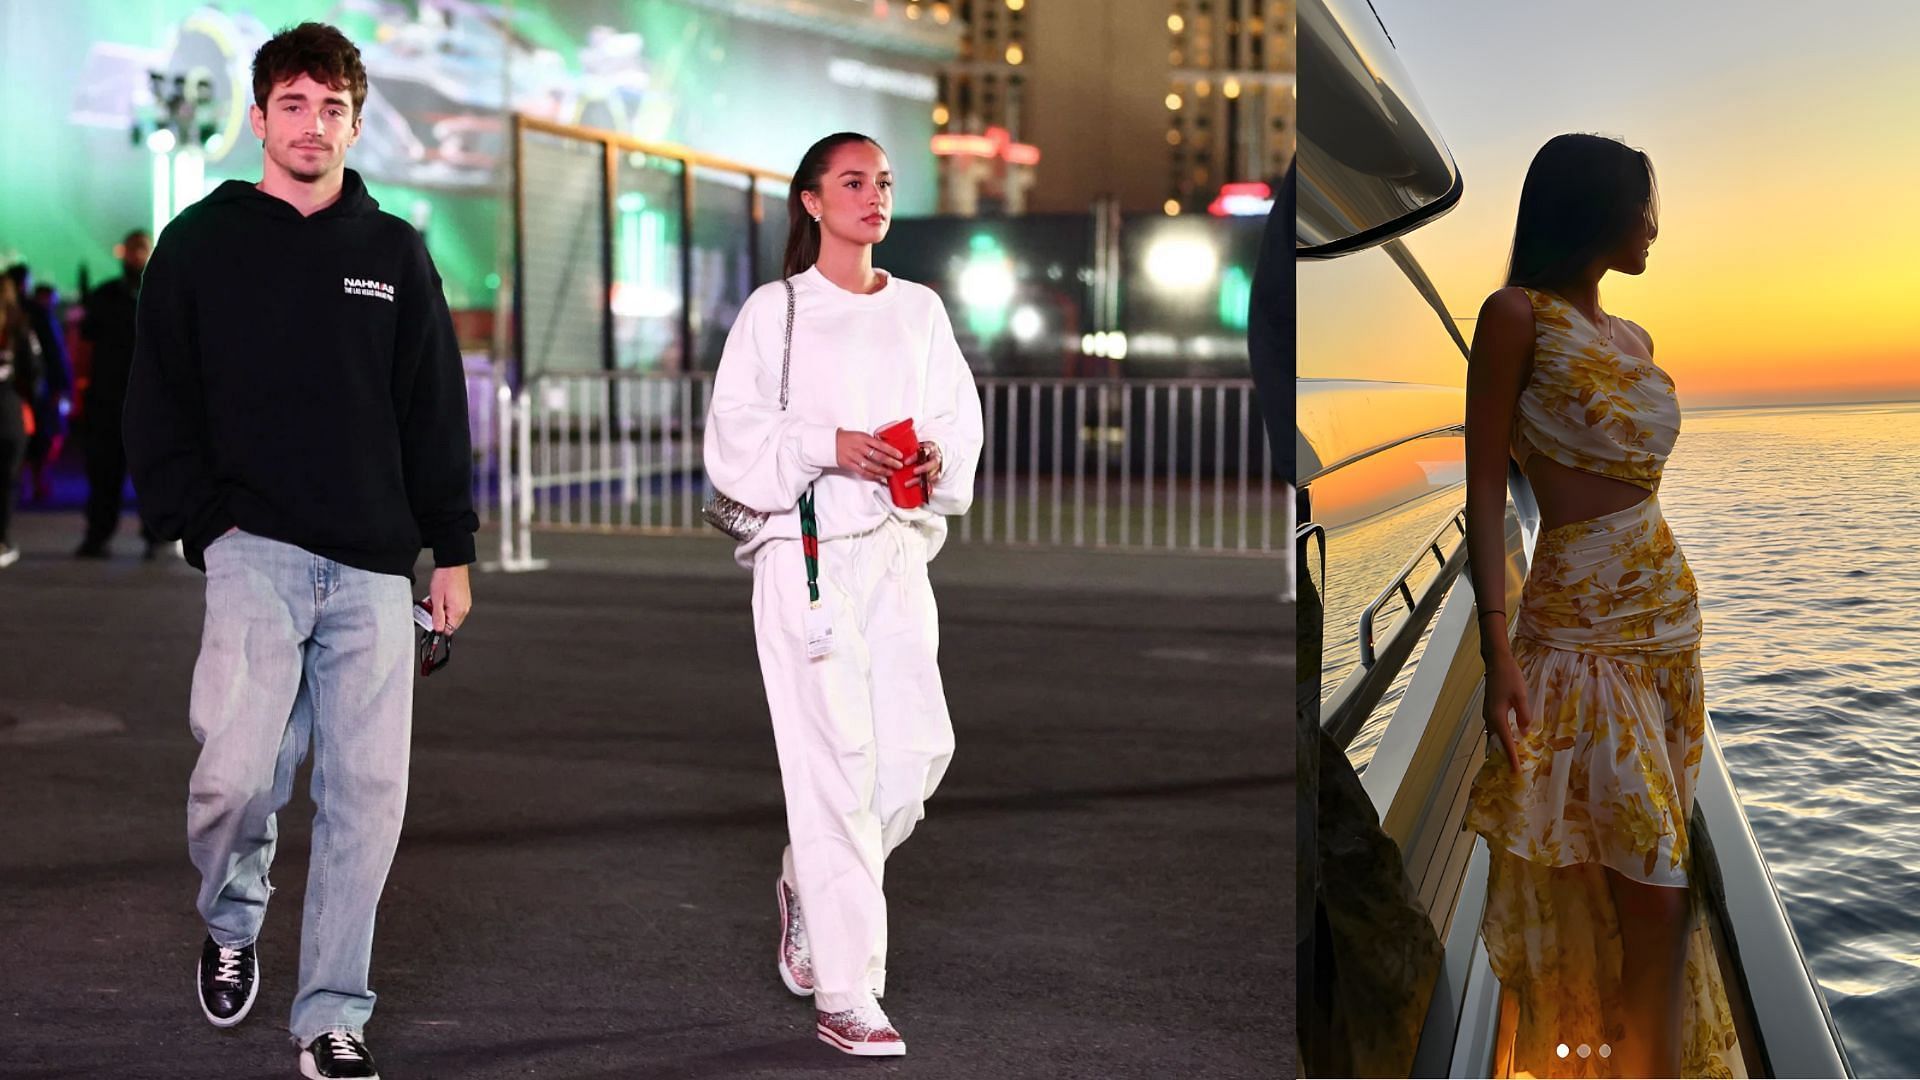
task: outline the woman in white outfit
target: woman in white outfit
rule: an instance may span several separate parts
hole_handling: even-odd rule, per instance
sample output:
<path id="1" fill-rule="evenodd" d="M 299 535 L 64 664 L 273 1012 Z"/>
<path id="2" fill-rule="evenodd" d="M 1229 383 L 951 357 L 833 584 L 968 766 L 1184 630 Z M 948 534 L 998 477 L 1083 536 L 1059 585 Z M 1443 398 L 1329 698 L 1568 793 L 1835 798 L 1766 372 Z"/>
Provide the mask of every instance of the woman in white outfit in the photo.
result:
<path id="1" fill-rule="evenodd" d="M 939 297 L 872 267 L 872 247 L 886 235 L 892 208 L 892 174 L 884 151 L 867 136 L 844 133 L 822 139 L 805 154 L 791 184 L 784 278 L 752 293 L 732 328 L 717 372 L 704 446 L 706 469 L 717 490 L 771 518 L 735 555 L 754 575 L 753 608 L 759 656 L 783 778 L 790 836 L 777 887 L 781 916 L 779 974 L 793 993 L 814 998 L 821 1040 L 864 1057 L 903 1054 L 905 1043 L 878 1005 L 886 975 L 885 859 L 912 831 L 949 761 L 955 744 L 937 664 L 938 623 L 926 566 L 946 539 L 945 517 L 968 510 L 982 438 L 981 403 Z M 889 491 L 888 476 L 907 467 L 925 505 L 903 510 Z M 906 456 L 872 432 L 909 418 L 920 442 Z M 783 357 L 788 367 L 786 408 L 782 407 Z"/>

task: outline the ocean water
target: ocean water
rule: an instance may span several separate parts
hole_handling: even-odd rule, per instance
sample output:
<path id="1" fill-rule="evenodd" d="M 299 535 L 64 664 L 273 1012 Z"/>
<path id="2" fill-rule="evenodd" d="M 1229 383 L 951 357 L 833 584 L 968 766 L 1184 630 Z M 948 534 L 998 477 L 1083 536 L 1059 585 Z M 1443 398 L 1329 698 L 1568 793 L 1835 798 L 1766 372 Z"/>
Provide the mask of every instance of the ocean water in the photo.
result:
<path id="1" fill-rule="evenodd" d="M 1699 583 L 1705 628 L 1702 655 L 1710 711 L 1747 813 L 1859 1076 L 1920 1076 L 1920 404 L 1689 411 L 1661 487 L 1661 504 Z M 1460 506 L 1458 490 L 1421 499 L 1329 536 L 1324 698 L 1359 661 L 1353 626 L 1360 609 L 1426 535 Z M 1364 770 L 1412 673 L 1408 667 L 1348 749 L 1356 766 Z"/>
<path id="2" fill-rule="evenodd" d="M 1920 1076 L 1920 404 L 1689 411 L 1661 488 L 1662 507 L 1699 583 L 1705 628 L 1702 654 L 1708 705 L 1745 808 L 1860 1076 Z"/>

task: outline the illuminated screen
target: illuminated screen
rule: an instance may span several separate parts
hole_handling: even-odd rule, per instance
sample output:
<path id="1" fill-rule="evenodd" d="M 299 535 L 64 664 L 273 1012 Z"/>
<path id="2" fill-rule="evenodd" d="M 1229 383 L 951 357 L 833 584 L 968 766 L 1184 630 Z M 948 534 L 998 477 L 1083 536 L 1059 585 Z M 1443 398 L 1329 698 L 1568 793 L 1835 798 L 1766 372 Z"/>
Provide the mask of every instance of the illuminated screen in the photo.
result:
<path id="1" fill-rule="evenodd" d="M 923 43 L 899 41 L 860 4 L 835 25 L 791 22 L 775 0 L 735 0 L 723 16 L 702 0 L 573 0 L 515 4 L 510 27 L 499 4 L 449 0 L 237 0 L 217 6 L 185 0 L 65 0 L 0 5 L 9 65 L 0 100 L 8 118 L 8 153 L 0 157 L 0 256 L 33 264 L 39 275 L 71 290 L 83 262 L 95 282 L 113 273 L 110 248 L 130 227 L 145 226 L 228 178 L 257 179 L 262 153 L 248 126 L 251 54 L 273 31 L 307 19 L 332 22 L 359 44 L 371 83 L 360 142 L 347 155 L 384 208 L 423 228 L 454 308 L 492 306 L 501 199 L 508 149 L 500 108 L 671 143 L 779 172 L 790 172 L 813 139 L 845 128 L 871 134 L 889 149 L 898 177 L 898 213 L 930 214 L 938 191 L 929 143 L 938 57 Z M 162 97 L 170 96 L 174 75 L 210 86 L 190 128 L 200 157 L 181 163 L 154 153 L 168 138 L 144 139 L 158 118 L 151 72 L 163 72 Z M 641 232 L 662 226 L 644 209 L 622 215 L 621 228 Z M 656 267 L 621 266 L 622 281 L 652 282 Z M 644 291 L 627 303 L 651 303 Z"/>

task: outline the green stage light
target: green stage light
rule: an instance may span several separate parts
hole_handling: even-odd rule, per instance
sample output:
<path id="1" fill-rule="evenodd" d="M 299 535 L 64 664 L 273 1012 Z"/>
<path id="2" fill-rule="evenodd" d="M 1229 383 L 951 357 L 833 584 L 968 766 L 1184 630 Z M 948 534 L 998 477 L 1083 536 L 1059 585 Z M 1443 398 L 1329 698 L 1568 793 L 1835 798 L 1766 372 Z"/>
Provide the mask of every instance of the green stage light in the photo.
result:
<path id="1" fill-rule="evenodd" d="M 1246 270 L 1238 265 L 1228 267 L 1222 278 L 1219 296 L 1218 311 L 1221 324 L 1228 329 L 1244 331 L 1248 328 L 1249 307 L 1251 300 L 1251 279 Z"/>

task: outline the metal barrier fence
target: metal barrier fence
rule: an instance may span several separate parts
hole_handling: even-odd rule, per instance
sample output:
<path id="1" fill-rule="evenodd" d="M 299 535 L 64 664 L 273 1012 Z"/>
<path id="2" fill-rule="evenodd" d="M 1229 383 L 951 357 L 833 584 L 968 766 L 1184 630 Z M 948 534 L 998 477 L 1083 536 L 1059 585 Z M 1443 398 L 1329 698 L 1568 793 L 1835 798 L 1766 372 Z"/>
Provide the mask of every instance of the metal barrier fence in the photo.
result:
<path id="1" fill-rule="evenodd" d="M 516 114 L 513 123 L 513 356 L 517 358 L 516 380 L 550 373 L 711 371 L 715 367 L 731 321 L 755 286 L 777 278 L 786 235 L 788 176 L 671 145 L 648 142 L 618 133 L 556 124 Z"/>
<path id="2" fill-rule="evenodd" d="M 1272 458 L 1249 380 L 1084 380 L 979 379 L 986 433 L 973 511 L 955 524 L 960 541 L 1181 552 L 1285 555 L 1283 508 L 1272 472 Z"/>
<path id="3" fill-rule="evenodd" d="M 1289 540 L 1284 491 L 1274 476 L 1265 432 L 1248 380 L 1105 381 L 983 378 L 979 383 L 986 432 L 971 511 L 953 524 L 959 542 L 1284 557 Z M 513 568 L 530 561 L 532 527 L 654 533 L 695 533 L 705 529 L 699 510 L 710 492 L 700 452 L 713 376 L 705 374 L 582 373 L 537 376 L 516 396 L 502 386 L 494 413 L 502 424 L 490 480 L 502 522 L 502 564 Z"/>

